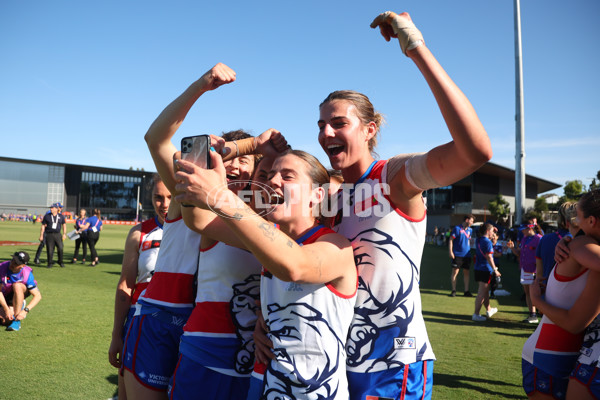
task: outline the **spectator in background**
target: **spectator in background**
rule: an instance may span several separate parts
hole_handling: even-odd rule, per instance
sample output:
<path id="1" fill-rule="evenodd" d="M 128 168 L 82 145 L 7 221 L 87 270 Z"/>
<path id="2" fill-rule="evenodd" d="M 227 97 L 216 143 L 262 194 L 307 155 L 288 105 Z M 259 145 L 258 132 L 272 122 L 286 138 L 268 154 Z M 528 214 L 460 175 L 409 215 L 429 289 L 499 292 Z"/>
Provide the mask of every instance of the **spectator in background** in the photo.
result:
<path id="1" fill-rule="evenodd" d="M 531 224 L 539 226 L 537 222 L 537 217 L 534 216 L 530 214 L 526 214 L 524 218 L 525 222 L 520 225 L 518 229 L 517 240 L 517 242 L 520 246 L 520 243 L 523 238 L 524 234 L 524 230 L 528 228 L 526 227 Z M 543 237 L 544 233 L 540 225 L 541 236 L 542 234 Z"/>
<path id="2" fill-rule="evenodd" d="M 499 261 L 503 253 L 503 248 L 502 244 L 497 241 L 499 236 L 497 232 L 497 228 L 495 228 L 491 238 L 494 254 L 493 254 L 495 266 L 499 269 L 500 264 Z M 492 280 L 490 284 L 490 299 L 495 299 L 495 293 L 496 289 L 500 289 L 502 287 L 500 283 L 500 276 L 495 276 Z"/>
<path id="3" fill-rule="evenodd" d="M 494 253 L 492 239 L 494 232 L 494 226 L 486 222 L 480 227 L 476 241 L 475 252 L 476 250 L 476 260 L 474 269 L 475 279 L 479 286 L 477 296 L 475 300 L 475 306 L 472 321 L 481 322 L 494 315 L 499 309 L 490 307 L 489 300 L 489 289 L 491 282 L 501 275 L 495 263 L 493 255 Z M 480 315 L 482 304 L 486 309 L 486 316 Z"/>
<path id="4" fill-rule="evenodd" d="M 462 224 L 454 227 L 448 240 L 449 254 L 451 261 L 451 284 L 452 288 L 451 297 L 455 297 L 456 293 L 456 280 L 460 267 L 463 272 L 464 292 L 464 296 L 469 298 L 473 296 L 469 290 L 470 270 L 471 261 L 470 246 L 470 242 L 472 235 L 472 226 L 474 222 L 474 215 L 466 215 Z"/>
<path id="5" fill-rule="evenodd" d="M 579 229 L 573 220 L 576 216 L 576 203 L 570 202 L 565 202 L 560 207 L 558 213 L 558 231 L 546 234 L 541 239 L 536 251 L 536 278 L 539 283 L 543 293 L 545 289 L 547 280 L 551 271 L 555 264 L 554 256 L 556 244 L 564 237 L 572 237 Z M 572 228 L 575 232 L 570 232 Z"/>
<path id="6" fill-rule="evenodd" d="M 96 245 L 99 239 L 100 231 L 102 230 L 102 226 L 101 213 L 99 209 L 94 209 L 92 217 L 88 218 L 86 223 L 81 227 L 86 229 L 87 241 L 90 251 L 92 261 L 90 265 L 91 267 L 95 267 L 99 263 L 98 259 L 98 255 L 96 249 Z"/>
<path id="7" fill-rule="evenodd" d="M 75 221 L 75 228 L 78 234 L 79 234 L 79 238 L 75 240 L 75 250 L 73 258 L 71 263 L 76 263 L 79 252 L 80 245 L 82 248 L 82 264 L 84 264 L 86 260 L 87 248 L 87 231 L 81 228 L 86 224 L 87 218 L 87 214 L 86 210 L 81 208 L 78 216 Z"/>
<path id="8" fill-rule="evenodd" d="M 518 257 L 521 270 L 520 282 L 524 288 L 526 302 L 529 312 L 529 316 L 522 322 L 533 323 L 539 323 L 537 316 L 535 306 L 532 304 L 529 289 L 535 278 L 536 266 L 535 254 L 542 235 L 542 231 L 540 227 L 534 223 L 534 219 L 530 219 L 523 231 L 523 238 L 520 243 L 520 247 L 515 247 L 514 243 L 510 240 L 506 245 L 510 248 L 513 254 Z"/>
<path id="9" fill-rule="evenodd" d="M 58 257 L 58 264 L 64 269 L 63 254 L 63 241 L 66 237 L 66 221 L 64 216 L 58 211 L 62 209 L 62 204 L 58 203 L 55 203 L 50 206 L 50 212 L 43 217 L 39 240 L 41 244 L 40 245 L 43 249 L 43 242 L 46 241 L 48 263 L 47 268 L 53 268 L 53 257 L 55 248 L 57 249 Z M 39 265 L 39 257 L 37 253 L 35 263 Z M 40 252 L 40 248 L 38 246 L 38 252 Z"/>
<path id="10" fill-rule="evenodd" d="M 39 265 L 41 261 L 40 260 L 41 254 L 43 250 L 46 245 L 46 232 L 44 231 L 43 235 L 42 233 L 42 238 L 38 247 L 36 251 L 34 262 L 37 265 Z M 52 210 L 48 210 L 45 215 L 50 214 Z M 40 222 L 42 222 L 44 218 L 40 216 Z"/>
<path id="11" fill-rule="evenodd" d="M 12 331 L 16 331 L 20 330 L 21 322 L 34 307 L 38 304 L 41 299 L 41 294 L 32 273 L 32 269 L 26 265 L 30 258 L 27 252 L 19 251 L 12 256 L 12 260 L 0 263 L 0 323 L 5 324 L 9 323 L 7 330 Z M 25 299 L 30 295 L 34 296 L 27 307 Z"/>

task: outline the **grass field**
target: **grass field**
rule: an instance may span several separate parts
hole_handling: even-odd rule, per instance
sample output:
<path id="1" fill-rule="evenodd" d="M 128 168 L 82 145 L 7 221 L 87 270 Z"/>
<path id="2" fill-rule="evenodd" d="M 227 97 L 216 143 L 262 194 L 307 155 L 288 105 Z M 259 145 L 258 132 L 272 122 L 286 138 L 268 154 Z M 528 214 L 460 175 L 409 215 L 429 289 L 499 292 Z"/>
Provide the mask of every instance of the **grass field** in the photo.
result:
<path id="1" fill-rule="evenodd" d="M 0 364 L 3 386 L 0 392 L 0 399 L 107 399 L 116 394 L 117 371 L 108 363 L 107 354 L 111 333 L 115 286 L 119 276 L 124 240 L 130 226 L 105 225 L 97 246 L 101 263 L 95 268 L 78 264 L 70 264 L 75 242 L 65 241 L 66 268 L 45 269 L 45 250 L 42 256 L 42 264 L 38 267 L 32 265 L 43 299 L 23 323 L 20 332 L 0 331 Z M 423 258 L 421 285 L 424 313 L 431 342 L 437 358 L 434 375 L 434 399 L 521 399 L 526 398 L 521 386 L 521 347 L 535 327 L 520 322 L 526 315 L 526 308 L 520 300 L 522 291 L 518 282 L 518 268 L 516 264 L 503 259 L 500 266 L 504 288 L 513 294 L 491 302 L 501 310 L 491 320 L 484 323 L 471 322 L 474 299 L 461 297 L 449 298 L 449 262 L 446 248 L 426 245 Z M 0 222 L 0 240 L 25 241 L 34 242 L 39 235 L 39 225 L 21 222 Z M 0 261 L 8 260 L 15 250 L 27 250 L 33 259 L 37 245 L 23 246 L 0 246 Z M 459 294 L 462 290 L 462 275 L 459 275 Z M 475 293 L 476 286 L 472 280 L 471 289 Z"/>

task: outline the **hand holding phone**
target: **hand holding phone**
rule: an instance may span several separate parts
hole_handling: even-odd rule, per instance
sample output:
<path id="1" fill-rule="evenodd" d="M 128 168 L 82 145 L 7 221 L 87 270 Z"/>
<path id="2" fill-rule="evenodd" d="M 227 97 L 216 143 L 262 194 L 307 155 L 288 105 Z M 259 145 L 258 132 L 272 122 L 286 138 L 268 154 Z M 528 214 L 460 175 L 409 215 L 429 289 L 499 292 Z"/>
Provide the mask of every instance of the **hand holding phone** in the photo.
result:
<path id="1" fill-rule="evenodd" d="M 211 168 L 210 163 L 210 135 L 196 135 L 198 136 L 184 137 L 181 141 L 181 159 L 188 161 L 201 168 L 207 169 Z M 181 205 L 185 207 L 193 207 L 193 205 L 181 203 Z"/>
<path id="2" fill-rule="evenodd" d="M 197 135 L 199 136 L 185 137 L 181 140 L 181 159 L 194 163 L 197 166 L 206 169 L 210 169 L 210 155 L 209 155 L 211 143 L 209 135 Z"/>

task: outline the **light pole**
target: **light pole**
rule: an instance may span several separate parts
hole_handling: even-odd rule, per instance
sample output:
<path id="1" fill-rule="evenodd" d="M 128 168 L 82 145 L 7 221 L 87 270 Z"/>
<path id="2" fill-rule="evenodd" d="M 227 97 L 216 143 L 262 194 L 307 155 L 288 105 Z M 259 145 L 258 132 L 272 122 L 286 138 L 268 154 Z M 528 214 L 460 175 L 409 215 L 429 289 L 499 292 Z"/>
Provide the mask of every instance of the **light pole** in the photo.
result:
<path id="1" fill-rule="evenodd" d="M 522 57 L 521 34 L 520 7 L 520 0 L 514 0 L 515 45 L 516 91 L 516 133 L 515 172 L 515 223 L 520 223 L 522 219 L 523 208 L 525 200 L 526 191 L 525 176 L 525 152 L 524 129 L 524 114 L 523 93 L 522 74 L 523 76 Z"/>
<path id="2" fill-rule="evenodd" d="M 136 215 L 135 222 L 138 223 L 139 212 L 140 206 L 139 197 L 140 199 L 140 185 L 138 185 L 137 190 L 136 210 Z"/>

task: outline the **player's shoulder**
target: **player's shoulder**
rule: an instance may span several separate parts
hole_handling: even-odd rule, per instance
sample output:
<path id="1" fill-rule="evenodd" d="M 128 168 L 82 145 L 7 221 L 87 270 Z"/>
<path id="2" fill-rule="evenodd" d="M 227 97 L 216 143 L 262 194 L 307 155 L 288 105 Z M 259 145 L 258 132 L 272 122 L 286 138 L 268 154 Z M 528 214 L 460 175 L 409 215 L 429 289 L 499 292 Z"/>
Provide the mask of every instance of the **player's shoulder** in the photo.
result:
<path id="1" fill-rule="evenodd" d="M 580 235 L 575 237 L 569 243 L 569 247 L 572 251 L 573 250 L 577 248 L 582 247 L 589 245 L 597 245 L 599 244 L 595 239 L 590 236 L 584 235 Z"/>

